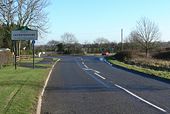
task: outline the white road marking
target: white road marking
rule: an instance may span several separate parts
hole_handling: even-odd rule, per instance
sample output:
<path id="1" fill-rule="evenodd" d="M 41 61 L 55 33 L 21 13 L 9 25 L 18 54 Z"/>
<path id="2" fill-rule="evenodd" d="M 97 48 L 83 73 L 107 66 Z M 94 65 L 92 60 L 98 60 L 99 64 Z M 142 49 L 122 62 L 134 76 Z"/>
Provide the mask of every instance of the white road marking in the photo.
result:
<path id="1" fill-rule="evenodd" d="M 93 78 L 98 82 L 108 88 L 110 88 L 110 86 L 106 84 L 101 80 L 99 79 L 95 76 L 86 71 L 85 71 L 87 74 Z"/>
<path id="2" fill-rule="evenodd" d="M 85 68 L 81 68 L 84 70 L 89 70 L 91 69 Z"/>
<path id="3" fill-rule="evenodd" d="M 89 69 L 88 67 L 86 68 L 81 68 L 87 71 L 90 70 L 95 72 L 96 73 L 101 73 L 98 71 L 93 69 Z M 84 64 L 84 66 L 85 66 L 85 65 Z"/>
<path id="4" fill-rule="evenodd" d="M 93 73 L 96 75 L 101 78 L 105 80 L 106 78 L 96 73 Z"/>
<path id="5" fill-rule="evenodd" d="M 105 62 L 110 65 L 112 66 L 112 64 L 105 59 L 104 62 Z"/>
<path id="6" fill-rule="evenodd" d="M 84 65 L 84 62 L 81 63 Z"/>
<path id="7" fill-rule="evenodd" d="M 115 85 L 115 86 L 123 90 L 133 96 L 140 100 L 153 107 L 163 112 L 168 112 L 162 108 L 161 108 L 157 106 L 152 103 L 151 103 L 148 101 L 140 97 L 126 89 L 116 84 Z"/>
<path id="8" fill-rule="evenodd" d="M 85 67 L 88 69 L 87 65 L 84 64 L 84 68 Z"/>
<path id="9" fill-rule="evenodd" d="M 94 72 L 99 74 L 100 72 L 96 70 L 91 69 L 94 71 Z"/>

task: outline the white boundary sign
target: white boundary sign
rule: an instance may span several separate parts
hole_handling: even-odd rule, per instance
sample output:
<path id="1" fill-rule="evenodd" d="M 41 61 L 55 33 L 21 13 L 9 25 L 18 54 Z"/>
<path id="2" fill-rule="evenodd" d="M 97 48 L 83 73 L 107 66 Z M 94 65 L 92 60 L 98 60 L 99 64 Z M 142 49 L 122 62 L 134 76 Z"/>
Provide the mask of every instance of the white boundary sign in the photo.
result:
<path id="1" fill-rule="evenodd" d="M 36 30 L 15 30 L 17 31 L 12 31 L 12 40 L 37 40 L 38 38 L 38 31 Z"/>

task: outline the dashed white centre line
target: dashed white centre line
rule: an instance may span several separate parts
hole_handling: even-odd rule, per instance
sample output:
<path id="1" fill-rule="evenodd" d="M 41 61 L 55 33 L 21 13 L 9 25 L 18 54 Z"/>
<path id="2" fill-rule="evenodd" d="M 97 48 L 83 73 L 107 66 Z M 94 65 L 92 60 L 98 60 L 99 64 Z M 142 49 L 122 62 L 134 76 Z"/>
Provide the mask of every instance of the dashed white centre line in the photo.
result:
<path id="1" fill-rule="evenodd" d="M 85 67 L 88 69 L 87 65 L 84 64 L 84 68 Z"/>
<path id="2" fill-rule="evenodd" d="M 94 71 L 94 72 L 99 74 L 100 72 L 96 70 L 91 69 Z"/>
<path id="3" fill-rule="evenodd" d="M 93 73 L 96 75 L 101 78 L 105 80 L 106 78 L 96 73 Z"/>
<path id="4" fill-rule="evenodd" d="M 152 103 L 151 103 L 148 101 L 140 97 L 126 89 L 116 84 L 115 85 L 115 86 L 123 90 L 133 96 L 140 100 L 153 107 L 163 112 L 168 112 L 162 108 L 161 108 L 157 106 Z"/>

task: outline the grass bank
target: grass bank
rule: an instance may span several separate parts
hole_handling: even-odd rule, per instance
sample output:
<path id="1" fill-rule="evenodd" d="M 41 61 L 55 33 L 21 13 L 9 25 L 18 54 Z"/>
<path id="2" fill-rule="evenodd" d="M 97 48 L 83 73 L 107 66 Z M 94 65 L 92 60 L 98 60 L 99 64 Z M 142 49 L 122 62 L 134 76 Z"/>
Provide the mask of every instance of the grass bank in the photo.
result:
<path id="1" fill-rule="evenodd" d="M 49 63 L 51 64 L 40 62 L 44 60 L 41 59 L 35 59 L 36 67 L 35 69 L 31 69 L 33 68 L 28 65 L 31 64 L 31 60 L 23 61 L 19 64 L 23 64 L 15 70 L 13 66 L 6 67 L 2 69 L 0 69 L 0 114 L 31 114 L 36 112 L 36 107 L 38 99 L 38 96 L 43 86 L 44 82 L 46 79 L 46 78 L 54 60 L 51 60 L 53 61 Z"/>
<path id="2" fill-rule="evenodd" d="M 123 62 L 121 62 L 117 60 L 107 59 L 109 62 L 115 65 L 117 65 L 128 69 L 133 70 L 144 73 L 156 76 L 167 79 L 170 79 L 170 72 L 168 71 L 155 70 L 146 68 L 138 67 L 140 66 L 126 64 Z"/>

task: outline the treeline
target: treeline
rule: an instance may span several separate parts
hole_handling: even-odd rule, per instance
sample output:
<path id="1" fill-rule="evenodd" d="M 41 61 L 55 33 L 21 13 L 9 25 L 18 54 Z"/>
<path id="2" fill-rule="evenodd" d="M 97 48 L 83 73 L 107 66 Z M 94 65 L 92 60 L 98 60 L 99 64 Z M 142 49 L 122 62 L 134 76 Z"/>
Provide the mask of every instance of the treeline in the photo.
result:
<path id="1" fill-rule="evenodd" d="M 122 43 L 110 42 L 101 44 L 97 43 L 87 43 L 83 44 L 77 43 L 69 44 L 65 44 L 59 41 L 51 40 L 53 41 L 49 41 L 47 44 L 43 45 L 37 45 L 36 47 L 36 51 L 39 52 L 45 51 L 46 52 L 55 52 L 59 54 L 81 54 L 100 53 L 105 52 L 114 53 L 122 51 Z M 157 45 L 159 45 L 151 50 L 150 49 L 150 53 L 155 53 L 159 52 L 170 51 L 170 42 L 157 42 Z M 133 43 L 132 43 L 127 42 L 123 43 L 123 51 L 132 51 L 136 52 L 136 51 L 141 53 L 145 53 L 145 50 L 139 46 L 133 44 Z"/>

